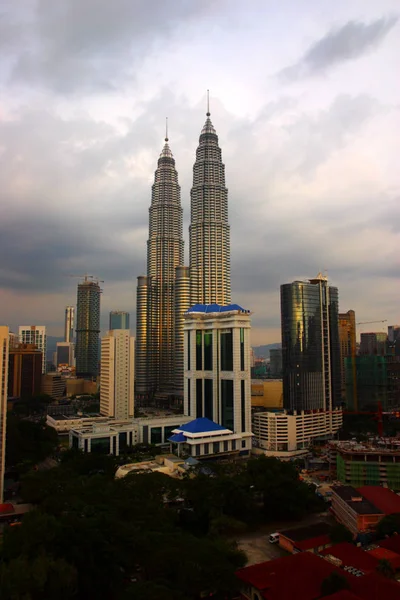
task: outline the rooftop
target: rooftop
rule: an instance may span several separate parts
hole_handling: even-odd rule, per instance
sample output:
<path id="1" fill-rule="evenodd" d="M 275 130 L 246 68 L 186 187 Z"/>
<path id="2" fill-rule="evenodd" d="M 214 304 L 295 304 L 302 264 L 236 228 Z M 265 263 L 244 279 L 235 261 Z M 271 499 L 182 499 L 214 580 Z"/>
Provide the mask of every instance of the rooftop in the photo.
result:
<path id="1" fill-rule="evenodd" d="M 226 428 L 214 422 L 209 419 L 204 417 L 200 417 L 176 428 L 180 431 L 190 433 L 206 433 L 212 431 L 226 431 Z"/>
<path id="2" fill-rule="evenodd" d="M 347 485 L 348 486 L 333 486 L 332 491 L 345 501 L 350 508 L 354 510 L 357 514 L 364 515 L 372 515 L 383 514 L 383 512 L 362 495 L 358 490 L 351 486 Z"/>
<path id="3" fill-rule="evenodd" d="M 387 488 L 384 488 L 380 486 L 364 486 L 357 489 L 360 494 L 379 509 L 386 514 L 400 513 L 400 497 L 394 492 Z"/>
<path id="4" fill-rule="evenodd" d="M 304 542 L 304 541 L 328 535 L 331 531 L 331 526 L 324 522 L 320 522 L 304 527 L 289 529 L 279 533 L 292 541 L 297 542 Z"/>
<path id="5" fill-rule="evenodd" d="M 220 313 L 233 311 L 237 311 L 243 313 L 250 313 L 250 311 L 243 308 L 237 304 L 231 304 L 224 306 L 216 304 L 195 304 L 186 311 L 188 313 Z"/>
<path id="6" fill-rule="evenodd" d="M 394 535 L 391 537 L 386 539 L 379 542 L 379 546 L 393 551 L 399 554 L 400 554 L 400 535 Z"/>
<path id="7" fill-rule="evenodd" d="M 344 542 L 335 545 L 320 552 L 321 555 L 326 556 L 330 555 L 342 560 L 342 566 L 351 566 L 367 573 L 375 570 L 379 562 L 377 558 L 350 543 Z"/>
<path id="8" fill-rule="evenodd" d="M 400 555 L 393 551 L 386 548 L 378 547 L 367 552 L 376 559 L 379 563 L 380 560 L 385 560 L 389 561 L 393 568 L 396 570 L 400 569 Z"/>

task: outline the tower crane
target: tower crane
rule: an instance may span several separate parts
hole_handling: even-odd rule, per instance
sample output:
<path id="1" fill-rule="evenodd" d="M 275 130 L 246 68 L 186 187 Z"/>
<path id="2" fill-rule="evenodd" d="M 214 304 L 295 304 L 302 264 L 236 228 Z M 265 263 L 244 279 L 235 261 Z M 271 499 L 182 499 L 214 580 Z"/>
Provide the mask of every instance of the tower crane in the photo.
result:
<path id="1" fill-rule="evenodd" d="M 104 280 L 101 280 L 97 277 L 96 276 L 85 273 L 86 274 L 80 275 L 70 274 L 69 277 L 83 279 L 85 284 L 86 283 L 89 282 L 90 279 L 92 282 L 97 284 L 104 283 Z"/>
<path id="2" fill-rule="evenodd" d="M 387 319 L 383 320 L 380 320 L 364 322 L 359 322 L 355 324 L 357 325 L 371 324 L 376 323 L 383 323 L 387 322 Z"/>

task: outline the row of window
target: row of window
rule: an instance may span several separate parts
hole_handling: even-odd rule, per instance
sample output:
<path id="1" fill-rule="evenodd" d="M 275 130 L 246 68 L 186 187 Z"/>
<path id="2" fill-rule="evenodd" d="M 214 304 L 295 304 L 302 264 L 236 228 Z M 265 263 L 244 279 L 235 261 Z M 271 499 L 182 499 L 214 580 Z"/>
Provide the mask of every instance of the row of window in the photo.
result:
<path id="1" fill-rule="evenodd" d="M 195 358 L 196 370 L 213 370 L 213 331 L 208 331 L 196 330 L 196 353 Z M 220 371 L 233 371 L 233 334 L 232 329 L 220 330 Z M 245 356 L 244 333 L 244 328 L 240 328 L 240 367 L 241 371 L 245 371 Z M 187 331 L 187 337 L 188 351 L 187 356 L 188 358 L 187 369 L 191 370 L 191 332 Z"/>
<path id="2" fill-rule="evenodd" d="M 197 378 L 196 383 L 195 414 L 191 415 L 191 380 L 187 379 L 188 415 L 196 418 L 205 417 L 213 421 L 218 421 L 219 417 L 218 411 L 214 416 L 213 379 L 205 379 Z M 233 380 L 221 380 L 221 425 L 230 430 L 234 430 L 234 384 Z M 240 384 L 241 388 L 241 431 L 246 432 L 246 406 L 245 381 L 241 380 Z"/>

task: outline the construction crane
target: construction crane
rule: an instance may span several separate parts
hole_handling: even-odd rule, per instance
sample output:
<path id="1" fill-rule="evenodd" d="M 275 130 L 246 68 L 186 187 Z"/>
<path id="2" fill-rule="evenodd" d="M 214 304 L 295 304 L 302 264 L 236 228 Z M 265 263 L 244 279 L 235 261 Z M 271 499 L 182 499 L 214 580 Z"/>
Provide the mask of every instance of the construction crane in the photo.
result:
<path id="1" fill-rule="evenodd" d="M 376 323 L 383 323 L 387 322 L 387 319 L 383 320 L 380 320 L 364 322 L 359 322 L 355 324 L 357 325 L 371 324 Z"/>
<path id="2" fill-rule="evenodd" d="M 87 274 L 79 275 L 70 274 L 69 277 L 77 278 L 85 280 L 84 281 L 84 283 L 88 283 L 90 279 L 91 281 L 92 282 L 97 284 L 104 283 L 104 280 L 100 280 L 98 277 L 85 273 Z"/>

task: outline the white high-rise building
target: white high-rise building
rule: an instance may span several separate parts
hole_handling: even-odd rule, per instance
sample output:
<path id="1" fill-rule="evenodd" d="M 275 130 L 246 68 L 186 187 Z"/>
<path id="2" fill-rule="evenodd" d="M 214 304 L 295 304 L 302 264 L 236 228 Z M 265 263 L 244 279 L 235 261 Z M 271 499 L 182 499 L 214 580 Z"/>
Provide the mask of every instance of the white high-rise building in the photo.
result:
<path id="1" fill-rule="evenodd" d="M 236 304 L 226 306 L 197 304 L 191 307 L 184 315 L 184 364 L 185 368 L 184 403 L 184 414 L 193 419 L 205 417 L 231 431 L 241 435 L 241 450 L 245 452 L 251 450 L 251 384 L 250 345 L 251 313 Z"/>
<path id="2" fill-rule="evenodd" d="M 7 402 L 8 372 L 9 336 L 9 328 L 6 326 L 0 326 L 0 502 L 3 502 L 4 484 L 5 461 L 6 439 L 6 424 Z"/>
<path id="3" fill-rule="evenodd" d="M 122 420 L 134 417 L 134 338 L 130 336 L 130 330 L 111 330 L 101 341 L 100 384 L 100 413 L 104 416 L 111 417 Z"/>
<path id="4" fill-rule="evenodd" d="M 47 341 L 46 326 L 30 325 L 24 326 L 19 326 L 19 338 L 20 342 L 27 344 L 34 344 L 42 353 L 42 373 L 46 373 L 46 361 Z"/>

